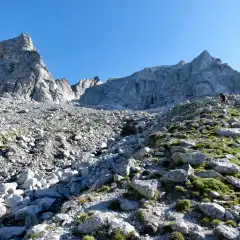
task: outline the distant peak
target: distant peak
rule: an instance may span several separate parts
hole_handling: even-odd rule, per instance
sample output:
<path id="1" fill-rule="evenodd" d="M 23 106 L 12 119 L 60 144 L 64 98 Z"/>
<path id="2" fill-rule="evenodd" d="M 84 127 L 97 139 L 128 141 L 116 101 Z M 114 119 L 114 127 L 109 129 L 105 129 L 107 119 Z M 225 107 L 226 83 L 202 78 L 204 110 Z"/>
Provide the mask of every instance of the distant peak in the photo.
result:
<path id="1" fill-rule="evenodd" d="M 182 60 L 177 64 L 182 66 L 186 64 L 187 63 L 183 60 Z"/>
<path id="2" fill-rule="evenodd" d="M 206 50 L 205 50 L 197 57 L 211 58 L 212 58 L 212 57 L 208 51 Z"/>

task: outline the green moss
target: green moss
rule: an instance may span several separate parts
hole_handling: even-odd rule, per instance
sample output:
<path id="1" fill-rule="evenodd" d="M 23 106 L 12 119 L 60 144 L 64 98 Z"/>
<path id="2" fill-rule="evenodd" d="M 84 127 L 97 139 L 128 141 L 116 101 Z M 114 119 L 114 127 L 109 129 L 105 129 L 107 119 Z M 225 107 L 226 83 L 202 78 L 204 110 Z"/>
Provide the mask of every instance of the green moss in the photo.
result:
<path id="1" fill-rule="evenodd" d="M 110 190 L 110 187 L 106 185 L 103 186 L 103 187 L 97 190 L 97 192 L 106 192 Z"/>
<path id="2" fill-rule="evenodd" d="M 230 161 L 231 162 L 239 166 L 240 166 L 240 160 L 237 158 L 234 158 L 230 159 Z"/>
<path id="3" fill-rule="evenodd" d="M 183 194 L 187 193 L 187 191 L 184 187 L 180 186 L 176 186 L 175 189 L 178 193 L 179 192 Z"/>
<path id="4" fill-rule="evenodd" d="M 113 202 L 112 200 L 108 206 L 108 209 L 112 210 L 117 211 L 121 210 L 120 203 L 120 201 L 118 200 L 113 200 Z"/>
<path id="5" fill-rule="evenodd" d="M 214 191 L 215 191 L 222 195 L 228 195 L 232 193 L 234 191 L 231 191 L 229 187 L 224 183 L 218 179 L 210 178 L 206 178 L 194 177 L 192 183 L 196 188 L 198 190 L 203 193 L 205 192 Z"/>
<path id="6" fill-rule="evenodd" d="M 189 211 L 192 205 L 190 200 L 186 199 L 182 200 L 179 200 L 176 205 L 176 210 L 181 212 L 185 212 Z"/>
<path id="7" fill-rule="evenodd" d="M 212 221 L 213 225 L 218 225 L 222 223 L 222 221 L 218 219 L 215 219 Z"/>
<path id="8" fill-rule="evenodd" d="M 185 239 L 183 234 L 179 232 L 175 231 L 171 233 L 173 234 L 170 235 L 170 240 L 184 240 Z"/>
<path id="9" fill-rule="evenodd" d="M 203 202 L 207 203 L 212 202 L 211 198 L 208 198 L 206 197 L 202 199 L 202 203 Z"/>
<path id="10" fill-rule="evenodd" d="M 78 215 L 77 220 L 78 223 L 81 224 L 85 222 L 87 220 L 92 216 L 95 214 L 91 212 L 87 212 L 89 213 L 82 213 Z"/>
<path id="11" fill-rule="evenodd" d="M 233 117 L 239 117 L 240 115 L 240 111 L 237 109 L 233 108 L 229 108 L 228 110 L 228 114 Z"/>
<path id="12" fill-rule="evenodd" d="M 28 236 L 28 239 L 31 240 L 37 240 L 37 239 L 42 237 L 44 233 L 45 232 L 41 232 L 33 234 L 32 234 Z"/>
<path id="13" fill-rule="evenodd" d="M 118 227 L 111 235 L 111 239 L 114 240 L 127 240 L 127 236 L 121 232 L 121 231 Z"/>
<path id="14" fill-rule="evenodd" d="M 81 239 L 84 240 L 94 240 L 96 239 L 92 236 L 86 235 Z"/>
<path id="15" fill-rule="evenodd" d="M 204 217 L 200 219 L 200 223 L 204 226 L 205 226 L 209 227 L 211 224 L 213 220 L 212 218 L 205 216 Z"/>
<path id="16" fill-rule="evenodd" d="M 144 211 L 142 210 L 138 210 L 136 213 L 136 217 L 140 222 L 144 222 L 146 217 Z"/>
<path id="17" fill-rule="evenodd" d="M 226 220 L 226 225 L 229 225 L 235 228 L 237 227 L 237 223 L 233 220 L 228 220 L 227 222 Z"/>

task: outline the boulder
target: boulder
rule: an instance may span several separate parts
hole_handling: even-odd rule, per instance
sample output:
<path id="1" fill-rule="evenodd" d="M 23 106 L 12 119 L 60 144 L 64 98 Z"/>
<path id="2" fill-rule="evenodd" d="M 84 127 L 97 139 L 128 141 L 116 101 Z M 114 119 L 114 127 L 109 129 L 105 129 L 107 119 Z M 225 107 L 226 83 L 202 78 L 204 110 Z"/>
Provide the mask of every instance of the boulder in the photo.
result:
<path id="1" fill-rule="evenodd" d="M 198 205 L 201 211 L 208 216 L 213 218 L 216 219 L 220 219 L 220 220 L 224 218 L 225 212 L 226 211 L 225 208 L 220 205 L 216 203 L 201 203 Z"/>
<path id="2" fill-rule="evenodd" d="M 219 224 L 216 228 L 215 230 L 218 235 L 220 235 L 220 236 L 230 240 L 237 240 L 237 239 L 240 235 L 238 230 L 235 228 L 228 226 L 227 226 L 223 224 Z"/>
<path id="3" fill-rule="evenodd" d="M 137 191 L 143 196 L 149 199 L 154 198 L 155 195 L 158 187 L 158 183 L 157 180 L 134 180 L 134 178 L 131 184 L 133 188 Z"/>
<path id="4" fill-rule="evenodd" d="M 0 239 L 7 240 L 15 237 L 19 237 L 23 235 L 25 233 L 26 229 L 25 227 L 0 227 Z"/>
<path id="5" fill-rule="evenodd" d="M 100 229 L 105 225 L 105 218 L 99 214 L 97 214 L 90 217 L 85 221 L 82 223 L 78 224 L 77 228 L 76 229 L 76 233 L 81 234 L 87 234 Z"/>
<path id="6" fill-rule="evenodd" d="M 222 180 L 224 180 L 224 177 L 219 173 L 213 170 L 204 170 L 206 171 L 202 171 L 195 174 L 197 176 L 203 178 L 218 178 Z"/>
<path id="7" fill-rule="evenodd" d="M 42 198 L 35 200 L 36 201 L 32 202 L 32 205 L 37 205 L 41 207 L 42 207 L 43 210 L 46 211 L 49 209 L 56 200 L 57 199 L 53 198 L 45 197 L 46 198 Z"/>
<path id="8" fill-rule="evenodd" d="M 240 179 L 232 176 L 226 176 L 226 178 L 227 182 L 228 182 L 234 186 L 234 187 L 239 188 L 240 188 Z"/>
<path id="9" fill-rule="evenodd" d="M 29 215 L 32 215 L 40 213 L 43 209 L 41 206 L 35 205 L 30 205 L 32 206 L 27 206 L 23 208 L 22 208 L 16 212 L 15 213 L 15 220 L 22 220 Z"/>
<path id="10" fill-rule="evenodd" d="M 61 196 L 57 191 L 56 189 L 52 188 L 47 188 L 45 189 L 39 189 L 34 192 L 34 196 L 37 198 L 43 198 L 47 197 L 52 198 L 60 198 Z"/>
<path id="11" fill-rule="evenodd" d="M 168 183 L 182 183 L 186 181 L 188 176 L 188 175 L 187 171 L 186 171 L 182 169 L 178 169 L 174 170 L 170 170 L 170 171 L 165 173 L 161 179 L 161 181 Z"/>
<path id="12" fill-rule="evenodd" d="M 217 133 L 218 133 L 219 136 L 232 137 L 236 136 L 240 136 L 240 128 L 221 128 L 223 129 L 219 129 Z"/>
<path id="13" fill-rule="evenodd" d="M 14 183 L 0 183 L 0 198 L 5 197 L 3 196 L 8 195 L 14 193 L 14 191 L 15 191 L 17 187 L 17 183 L 13 182 Z"/>
<path id="14" fill-rule="evenodd" d="M 123 219 L 113 218 L 114 219 L 109 219 L 109 224 L 110 226 L 108 230 L 108 234 L 111 235 L 115 230 L 119 229 L 120 231 L 121 232 L 126 236 L 130 234 L 130 233 L 136 235 L 137 237 L 138 233 L 137 235 L 135 227 L 127 222 L 126 223 Z"/>
<path id="15" fill-rule="evenodd" d="M 23 200 L 23 197 L 20 195 L 9 195 L 11 196 L 7 196 L 5 199 L 5 202 L 8 207 L 13 208 L 20 204 Z"/>
<path id="16" fill-rule="evenodd" d="M 210 163 L 212 164 L 215 171 L 221 174 L 231 174 L 238 173 L 240 171 L 240 167 L 237 165 L 233 163 L 232 163 L 227 159 L 217 159 L 219 160 L 215 160 Z"/>
<path id="17" fill-rule="evenodd" d="M 122 199 L 118 200 L 120 201 L 120 206 L 121 210 L 126 211 L 132 211 L 137 210 L 140 206 L 140 204 L 136 201 L 134 201 L 126 199 Z"/>

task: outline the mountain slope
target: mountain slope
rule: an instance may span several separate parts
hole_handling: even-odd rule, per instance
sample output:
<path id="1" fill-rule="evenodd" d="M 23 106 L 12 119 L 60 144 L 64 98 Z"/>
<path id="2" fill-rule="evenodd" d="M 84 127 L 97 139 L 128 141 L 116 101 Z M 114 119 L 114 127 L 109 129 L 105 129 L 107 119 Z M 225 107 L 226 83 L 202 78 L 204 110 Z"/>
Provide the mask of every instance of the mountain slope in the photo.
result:
<path id="1" fill-rule="evenodd" d="M 103 84 L 87 90 L 84 95 L 80 97 L 80 103 L 88 105 L 99 105 L 124 108 L 137 109 L 145 109 L 166 106 L 170 106 L 188 99 L 194 99 L 206 96 L 213 96 L 221 92 L 226 92 L 235 93 L 239 92 L 240 82 L 240 74 L 226 64 L 222 64 L 221 60 L 211 57 L 207 51 L 206 50 L 191 62 L 186 64 L 182 61 L 178 64 L 170 66 L 164 66 L 148 68 L 135 73 L 130 76 L 118 79 L 110 80 Z"/>

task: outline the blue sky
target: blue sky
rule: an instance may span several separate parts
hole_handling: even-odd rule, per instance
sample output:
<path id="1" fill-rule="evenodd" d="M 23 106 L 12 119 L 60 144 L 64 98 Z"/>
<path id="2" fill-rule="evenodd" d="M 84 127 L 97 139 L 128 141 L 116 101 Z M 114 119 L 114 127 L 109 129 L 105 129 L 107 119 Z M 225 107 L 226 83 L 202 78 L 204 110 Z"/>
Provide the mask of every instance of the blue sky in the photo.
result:
<path id="1" fill-rule="evenodd" d="M 195 0 L 62 0 L 1 0 L 0 5 L 1 12 L 0 17 L 1 24 L 0 41 L 16 36 L 23 32 L 28 33 L 32 38 L 35 46 L 39 51 L 54 78 L 66 77 L 72 84 L 83 78 L 98 76 L 103 80 L 113 77 L 123 77 L 131 74 L 146 67 L 177 63 L 181 60 L 189 61 L 206 49 L 215 57 L 219 57 L 235 69 L 240 70 L 240 0 L 234 0 Z"/>

